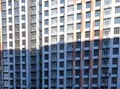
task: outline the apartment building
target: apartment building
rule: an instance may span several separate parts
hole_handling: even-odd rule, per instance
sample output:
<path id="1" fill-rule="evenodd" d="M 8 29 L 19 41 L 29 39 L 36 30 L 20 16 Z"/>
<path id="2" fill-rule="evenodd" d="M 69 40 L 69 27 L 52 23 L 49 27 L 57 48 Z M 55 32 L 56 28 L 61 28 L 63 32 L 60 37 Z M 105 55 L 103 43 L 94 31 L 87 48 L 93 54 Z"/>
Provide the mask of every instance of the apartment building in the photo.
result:
<path id="1" fill-rule="evenodd" d="M 120 65 L 120 0 L 42 0 L 42 70 L 42 89 L 120 89 L 120 84 L 119 86 L 120 78 L 120 69 L 119 71 Z"/>
<path id="2" fill-rule="evenodd" d="M 0 0 L 2 8 L 1 13 L 2 11 L 2 36 L 3 42 L 2 40 L 3 50 L 3 63 L 4 61 L 3 68 L 4 66 L 3 71 L 3 80 L 4 80 L 3 84 L 3 88 L 6 89 L 40 89 L 40 78 L 39 69 L 40 64 L 39 60 L 40 55 L 39 51 L 40 43 L 39 37 L 40 33 L 40 18 L 41 10 L 40 12 L 41 6 L 41 1 L 39 0 Z"/>
<path id="3" fill-rule="evenodd" d="M 3 84 L 3 64 L 2 51 L 2 25 L 0 25 L 0 88 L 2 88 Z M 0 7 L 0 24 L 2 24 L 1 17 L 1 6 Z M 0 4 L 1 5 L 1 3 Z"/>
<path id="4" fill-rule="evenodd" d="M 3 56 L 2 54 L 3 60 L 3 73 L 4 77 L 3 87 L 9 89 L 120 89 L 120 84 L 119 86 L 120 78 L 120 0 L 1 0 L 2 10 L 1 8 L 2 16 L 2 42 Z"/>

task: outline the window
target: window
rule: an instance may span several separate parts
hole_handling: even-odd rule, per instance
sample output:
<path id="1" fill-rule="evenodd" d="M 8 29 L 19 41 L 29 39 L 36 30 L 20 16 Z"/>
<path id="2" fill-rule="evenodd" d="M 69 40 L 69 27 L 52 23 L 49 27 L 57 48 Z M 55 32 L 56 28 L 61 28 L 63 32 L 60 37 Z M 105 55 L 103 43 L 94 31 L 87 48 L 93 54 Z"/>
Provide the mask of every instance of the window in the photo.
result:
<path id="1" fill-rule="evenodd" d="M 64 32 L 64 26 L 60 26 L 60 32 Z"/>
<path id="2" fill-rule="evenodd" d="M 44 55 L 46 61 L 47 60 L 49 59 L 49 55 L 47 54 Z"/>
<path id="3" fill-rule="evenodd" d="M 70 33 L 68 32 L 73 32 L 74 27 L 73 24 L 69 24 L 68 26 L 67 24 L 67 32 Z"/>
<path id="4" fill-rule="evenodd" d="M 69 42 L 73 42 L 73 34 L 68 34 L 67 37 L 67 41 Z"/>
<path id="5" fill-rule="evenodd" d="M 94 50 L 94 56 L 98 56 L 99 54 L 99 50 Z"/>
<path id="6" fill-rule="evenodd" d="M 94 40 L 94 46 L 99 46 L 99 40 Z"/>
<path id="7" fill-rule="evenodd" d="M 80 57 L 80 51 L 76 51 L 76 57 Z"/>
<path id="8" fill-rule="evenodd" d="M 104 5 L 108 5 L 111 4 L 112 0 L 104 0 Z"/>
<path id="9" fill-rule="evenodd" d="M 120 34 L 120 28 L 114 28 L 114 34 Z"/>
<path id="10" fill-rule="evenodd" d="M 47 7 L 49 7 L 49 5 L 48 1 L 45 1 L 45 2 L 44 6 Z"/>
<path id="11" fill-rule="evenodd" d="M 100 33 L 100 31 L 99 30 L 95 30 L 94 33 L 94 37 L 99 37 Z"/>
<path id="12" fill-rule="evenodd" d="M 100 15 L 100 10 L 96 10 L 95 13 L 95 17 L 99 17 Z"/>
<path id="13" fill-rule="evenodd" d="M 61 7 L 60 9 L 60 13 L 64 13 L 64 7 Z"/>
<path id="14" fill-rule="evenodd" d="M 76 60 L 76 67 L 80 67 L 80 60 Z M 80 51 L 79 54 L 80 56 Z"/>
<path id="15" fill-rule="evenodd" d="M 45 16 L 48 16 L 49 14 L 48 10 L 45 11 Z"/>
<path id="16" fill-rule="evenodd" d="M 3 3 L 2 6 L 2 10 L 6 10 L 6 3 Z"/>
<path id="17" fill-rule="evenodd" d="M 117 68 L 112 68 L 112 74 L 117 74 Z"/>
<path id="18" fill-rule="evenodd" d="M 115 24 L 120 24 L 120 17 L 116 17 L 115 20 Z"/>
<path id="19" fill-rule="evenodd" d="M 67 18 L 67 22 L 69 23 L 74 21 L 74 15 L 68 15 Z"/>
<path id="20" fill-rule="evenodd" d="M 120 0 L 115 0 L 116 3 L 120 2 Z"/>
<path id="21" fill-rule="evenodd" d="M 44 34 L 48 34 L 49 33 L 48 28 L 45 28 L 44 33 Z"/>
<path id="22" fill-rule="evenodd" d="M 81 43 L 80 42 L 76 42 L 76 48 L 81 48 Z"/>
<path id="23" fill-rule="evenodd" d="M 58 2 L 58 0 L 51 0 L 51 6 L 56 6 Z"/>
<path id="24" fill-rule="evenodd" d="M 73 43 L 68 43 L 67 46 L 67 51 L 69 51 L 73 50 Z"/>
<path id="25" fill-rule="evenodd" d="M 2 11 L 2 18 L 5 18 L 6 16 L 6 11 Z M 12 11 L 10 11 L 9 14 L 12 14 Z"/>
<path id="26" fill-rule="evenodd" d="M 104 19 L 104 26 L 109 25 L 110 25 L 111 21 L 111 19 Z"/>
<path id="27" fill-rule="evenodd" d="M 56 61 L 57 59 L 57 54 L 56 53 L 52 53 L 51 56 L 51 61 Z M 51 48 L 51 50 L 52 50 L 52 49 Z M 57 50 L 57 49 L 56 48 L 56 50 Z"/>
<path id="28" fill-rule="evenodd" d="M 60 18 L 60 22 L 63 23 L 64 21 L 64 16 L 61 16 Z"/>
<path id="29" fill-rule="evenodd" d="M 85 57 L 89 57 L 90 52 L 89 51 L 85 51 Z"/>
<path id="30" fill-rule="evenodd" d="M 87 31 L 85 33 L 85 38 L 89 38 L 90 37 L 90 33 L 91 32 Z"/>
<path id="31" fill-rule="evenodd" d="M 86 28 L 90 28 L 90 22 L 86 22 Z"/>
<path id="32" fill-rule="evenodd" d="M 110 29 L 104 29 L 103 32 L 103 36 L 109 36 L 110 34 Z"/>
<path id="33" fill-rule="evenodd" d="M 9 39 L 12 39 L 13 37 L 13 35 L 11 34 L 9 34 Z"/>
<path id="34" fill-rule="evenodd" d="M 81 23 L 77 23 L 77 29 L 80 30 L 81 28 Z"/>
<path id="35" fill-rule="evenodd" d="M 64 35 L 60 35 L 60 42 L 64 42 Z"/>
<path id="36" fill-rule="evenodd" d="M 2 25 L 5 26 L 6 26 L 6 19 L 3 19 L 2 21 Z"/>
<path id="37" fill-rule="evenodd" d="M 96 7 L 101 5 L 101 1 L 100 0 L 96 0 Z"/>
<path id="38" fill-rule="evenodd" d="M 9 26 L 9 31 L 12 31 L 12 26 Z"/>
<path id="39" fill-rule="evenodd" d="M 64 67 L 64 62 L 60 62 L 59 65 L 60 67 Z"/>
<path id="40" fill-rule="evenodd" d="M 43 76 L 48 76 L 48 71 L 45 71 L 44 73 L 45 75 Z"/>
<path id="41" fill-rule="evenodd" d="M 84 66 L 89 66 L 89 60 L 85 60 L 84 62 Z M 87 50 L 86 52 L 88 52 Z M 87 56 L 89 56 L 88 54 Z"/>
<path id="42" fill-rule="evenodd" d="M 8 1 L 8 6 L 12 6 L 12 2 L 10 1 Z"/>
<path id="43" fill-rule="evenodd" d="M 12 22 L 12 18 L 10 16 L 9 21 L 11 24 Z"/>
<path id="44" fill-rule="evenodd" d="M 19 0 L 14 0 L 14 6 L 17 7 L 19 6 Z"/>
<path id="45" fill-rule="evenodd" d="M 22 40 L 22 45 L 26 45 L 26 41 L 24 40 Z"/>
<path id="46" fill-rule="evenodd" d="M 77 10 L 81 10 L 82 9 L 82 5 L 81 4 L 77 4 Z"/>
<path id="47" fill-rule="evenodd" d="M 98 73 L 98 69 L 93 69 L 93 75 L 97 75 Z"/>
<path id="48" fill-rule="evenodd" d="M 14 11 L 15 15 L 19 15 L 19 8 L 16 8 Z"/>
<path id="49" fill-rule="evenodd" d="M 67 4 L 70 5 L 68 4 L 74 3 L 73 0 L 67 0 Z"/>
<path id="50" fill-rule="evenodd" d="M 51 39 L 51 44 L 56 44 L 57 42 L 57 36 L 52 36 Z"/>
<path id="51" fill-rule="evenodd" d="M 113 48 L 113 55 L 118 55 L 119 53 L 119 48 Z"/>
<path id="52" fill-rule="evenodd" d="M 45 47 L 44 45 L 44 50 L 47 51 L 49 50 L 49 48 L 47 44 Z"/>
<path id="53" fill-rule="evenodd" d="M 86 18 L 91 18 L 91 13 L 90 12 L 86 12 Z"/>
<path id="54" fill-rule="evenodd" d="M 25 23 L 22 23 L 22 28 L 26 28 L 26 27 Z"/>
<path id="55" fill-rule="evenodd" d="M 49 21 L 47 18 L 45 21 L 45 25 L 48 25 Z"/>
<path id="56" fill-rule="evenodd" d="M 24 32 L 22 32 L 22 37 L 25 37 L 26 35 L 26 33 Z"/>
<path id="57" fill-rule="evenodd" d="M 112 83 L 115 84 L 117 83 L 117 77 L 112 77 Z"/>
<path id="58" fill-rule="evenodd" d="M 64 80 L 63 79 L 59 79 L 60 86 L 61 85 L 65 84 L 64 83 Z"/>
<path id="59" fill-rule="evenodd" d="M 49 40 L 48 37 L 45 37 L 45 43 L 48 43 Z"/>
<path id="60" fill-rule="evenodd" d="M 91 8 L 91 2 L 86 2 L 86 8 Z"/>
<path id="61" fill-rule="evenodd" d="M 26 85 L 26 80 L 23 80 L 23 85 Z"/>
<path id="62" fill-rule="evenodd" d="M 23 5 L 22 10 L 22 12 L 25 12 L 25 7 Z"/>
<path id="63" fill-rule="evenodd" d="M 8 11 L 8 14 L 12 14 L 12 10 L 10 8 Z M 6 14 L 6 13 L 5 12 L 5 14 Z"/>
<path id="64" fill-rule="evenodd" d="M 64 44 L 60 44 L 60 50 L 64 50 Z"/>
<path id="65" fill-rule="evenodd" d="M 31 14 L 35 14 L 36 12 L 36 7 L 31 7 Z"/>
<path id="66" fill-rule="evenodd" d="M 36 24 L 32 24 L 31 26 L 31 30 L 34 31 L 36 30 Z"/>
<path id="67" fill-rule="evenodd" d="M 15 18 L 15 24 L 19 24 L 19 17 L 17 15 Z"/>
<path id="68" fill-rule="evenodd" d="M 22 20 L 25 20 L 25 15 L 22 15 Z"/>
<path id="69" fill-rule="evenodd" d="M 13 42 L 10 42 L 9 45 L 11 48 L 13 46 Z"/>
<path id="70" fill-rule="evenodd" d="M 112 60 L 112 64 L 118 64 L 118 58 L 113 58 Z"/>
<path id="71" fill-rule="evenodd" d="M 82 17 L 80 13 L 77 13 L 77 20 L 81 20 L 81 16 Z"/>
<path id="72" fill-rule="evenodd" d="M 119 7 L 115 7 L 115 13 L 120 13 L 120 5 Z"/>
<path id="73" fill-rule="evenodd" d="M 101 45 L 105 46 L 108 46 L 110 43 L 110 39 L 103 39 L 103 44 Z"/>
<path id="74" fill-rule="evenodd" d="M 9 51 L 10 56 L 11 55 L 13 54 L 13 50 L 11 48 Z"/>
<path id="75" fill-rule="evenodd" d="M 22 0 L 22 3 L 25 3 L 25 0 Z"/>
<path id="76" fill-rule="evenodd" d="M 64 53 L 60 53 L 60 59 L 64 59 Z"/>
<path id="77" fill-rule="evenodd" d="M 100 26 L 100 22 L 101 21 L 97 20 L 95 22 L 95 27 L 99 27 Z"/>
<path id="78" fill-rule="evenodd" d="M 60 3 L 63 4 L 65 3 L 65 0 L 60 0 Z"/>
<path id="79" fill-rule="evenodd" d="M 64 76 L 64 71 L 62 70 L 60 70 L 59 73 L 60 76 Z"/>
<path id="80" fill-rule="evenodd" d="M 72 5 L 70 6 L 68 6 L 67 11 L 67 13 L 73 13 L 74 11 L 74 6 Z"/>
<path id="81" fill-rule="evenodd" d="M 31 0 L 31 4 L 34 5 L 36 4 L 36 0 Z"/>
<path id="82" fill-rule="evenodd" d="M 90 45 L 90 41 L 85 41 L 85 47 L 89 47 Z"/>
<path id="83" fill-rule="evenodd" d="M 103 56 L 108 56 L 109 52 L 110 52 L 109 49 L 103 49 L 102 51 L 103 55 L 102 53 Z"/>
<path id="84" fill-rule="evenodd" d="M 57 17 L 51 19 L 51 24 L 52 26 L 57 24 Z"/>
<path id="85" fill-rule="evenodd" d="M 114 45 L 119 44 L 119 38 L 113 38 L 113 43 Z"/>
<path id="86" fill-rule="evenodd" d="M 51 28 L 51 33 L 52 35 L 56 35 L 57 33 L 57 27 L 56 26 Z"/>
<path id="87" fill-rule="evenodd" d="M 58 11 L 57 8 L 55 8 L 51 10 L 51 14 L 52 16 L 56 15 Z"/>
<path id="88" fill-rule="evenodd" d="M 76 68 L 76 75 L 80 75 L 80 70 L 77 70 Z"/>
<path id="89" fill-rule="evenodd" d="M 104 9 L 104 15 L 110 15 L 111 13 L 111 8 L 108 8 Z"/>
<path id="90" fill-rule="evenodd" d="M 45 68 L 48 68 L 49 64 L 48 66 L 48 63 L 43 64 L 45 65 Z"/>

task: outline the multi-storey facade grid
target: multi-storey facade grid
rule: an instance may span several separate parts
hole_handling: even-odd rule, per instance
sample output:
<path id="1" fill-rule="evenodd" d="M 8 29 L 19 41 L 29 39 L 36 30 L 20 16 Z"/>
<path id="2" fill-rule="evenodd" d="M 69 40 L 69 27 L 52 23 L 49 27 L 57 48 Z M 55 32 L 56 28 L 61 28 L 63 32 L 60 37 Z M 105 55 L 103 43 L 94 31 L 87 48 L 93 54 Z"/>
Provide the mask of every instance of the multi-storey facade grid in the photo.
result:
<path id="1" fill-rule="evenodd" d="M 42 41 L 43 49 L 42 54 L 43 52 L 42 62 L 44 70 L 42 80 L 45 82 L 42 82 L 42 87 L 46 89 L 49 87 L 49 88 L 58 89 L 66 89 L 71 88 L 80 89 L 102 88 L 106 88 L 111 89 L 118 88 L 117 81 L 118 81 L 115 76 L 113 77 L 112 71 L 117 71 L 117 75 L 119 75 L 119 71 L 115 68 L 110 66 L 114 66 L 116 65 L 111 62 L 116 61 L 119 59 L 119 48 L 114 48 L 114 46 L 113 42 L 115 42 L 115 40 L 119 42 L 119 28 L 113 27 L 117 24 L 119 24 L 118 17 L 113 17 L 112 15 L 119 13 L 118 10 L 117 3 L 119 7 L 119 0 L 114 1 L 112 0 L 59 0 L 61 1 L 54 0 L 50 0 L 52 1 L 44 0 L 42 4 L 42 17 L 43 15 L 42 24 L 43 30 L 42 35 L 43 39 Z M 118 55 L 116 59 L 114 55 Z M 113 54 L 113 52 L 115 52 L 118 54 Z M 109 47 L 108 44 L 112 46 Z M 112 57 L 110 56 L 113 55 Z M 112 85 L 110 86 L 107 85 Z"/>
<path id="2" fill-rule="evenodd" d="M 0 9 L 2 13 L 1 12 L 2 18 L 1 16 L 2 24 L 2 43 L 3 55 L 0 57 L 3 57 L 3 80 L 4 80 L 3 84 L 4 88 L 11 89 L 72 89 L 119 89 L 120 75 L 120 30 L 120 0 L 2 0 L 1 3 L 2 9 Z"/>
<path id="3" fill-rule="evenodd" d="M 39 0 L 3 0 L 1 1 L 2 9 L 2 25 L 3 49 L 4 71 L 3 75 L 4 83 L 4 88 L 11 89 L 39 89 L 40 87 L 40 86 L 39 79 L 40 81 L 39 74 L 39 55 L 39 48 L 40 40 L 39 42 L 40 26 L 40 19 L 41 19 L 40 15 L 41 5 L 41 1 Z M 37 18 L 39 19 L 36 19 Z"/>

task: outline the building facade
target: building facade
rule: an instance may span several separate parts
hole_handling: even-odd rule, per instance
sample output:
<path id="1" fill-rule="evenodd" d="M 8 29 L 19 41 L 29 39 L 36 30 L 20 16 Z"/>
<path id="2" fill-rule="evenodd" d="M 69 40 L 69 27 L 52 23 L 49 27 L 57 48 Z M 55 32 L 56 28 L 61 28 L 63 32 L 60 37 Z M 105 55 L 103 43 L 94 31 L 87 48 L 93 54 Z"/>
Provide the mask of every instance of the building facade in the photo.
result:
<path id="1" fill-rule="evenodd" d="M 3 42 L 2 40 L 3 46 L 3 63 L 3 72 L 3 81 L 4 79 L 3 86 L 4 84 L 3 88 L 6 89 L 40 89 L 40 80 L 39 69 L 40 64 L 39 59 L 40 56 L 39 51 L 40 47 L 39 42 L 40 42 L 39 37 L 40 31 L 40 16 L 38 16 L 42 13 L 38 10 L 42 7 L 41 6 L 40 0 L 0 0 L 2 7 L 2 11 L 1 9 L 2 15 L 2 34 Z"/>
<path id="2" fill-rule="evenodd" d="M 1 0 L 2 10 L 1 8 L 2 16 L 2 42 L 3 56 L 2 54 L 3 60 L 3 73 L 4 77 L 3 87 L 9 89 L 70 89 L 120 89 L 120 84 L 119 86 L 120 80 L 120 0 Z"/>
<path id="3" fill-rule="evenodd" d="M 119 89 L 120 87 L 119 83 L 120 81 L 120 69 L 119 71 L 120 66 L 119 61 L 120 63 L 120 26 L 119 28 L 120 22 L 120 17 L 119 13 L 120 7 L 120 0 L 43 0 L 42 3 L 42 70 L 42 84 L 42 88 L 45 89 L 100 89 Z"/>

